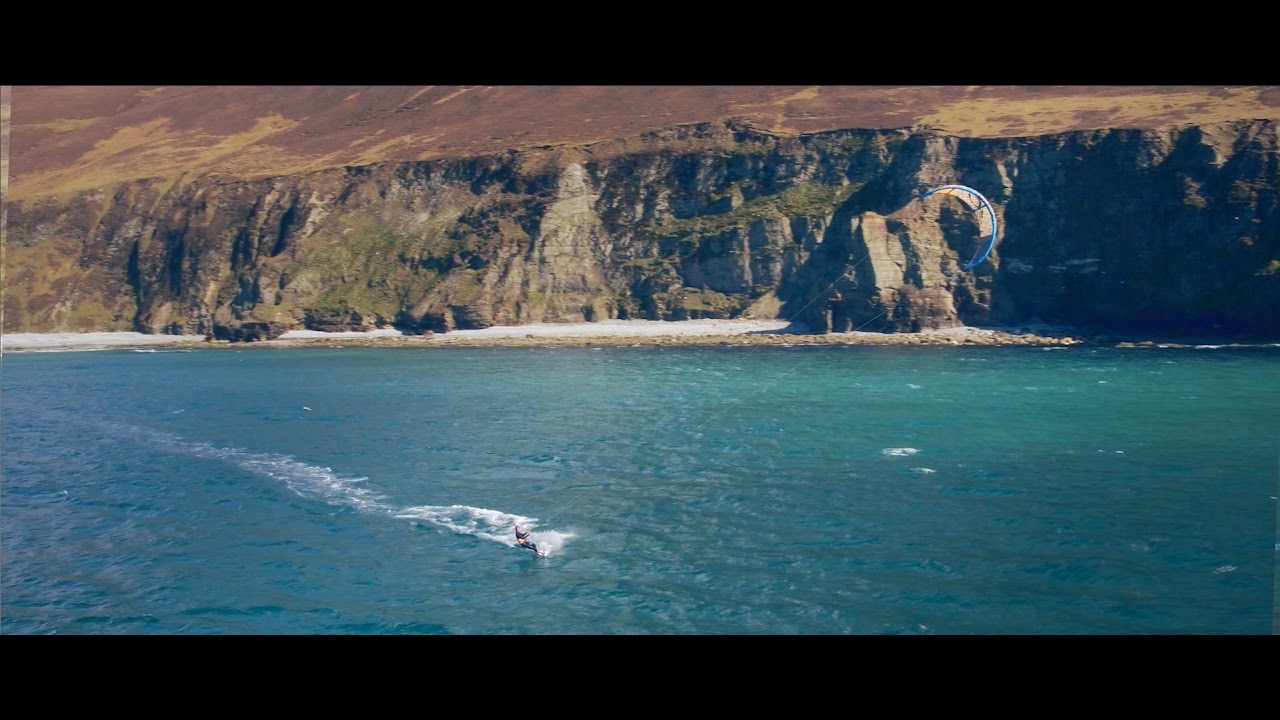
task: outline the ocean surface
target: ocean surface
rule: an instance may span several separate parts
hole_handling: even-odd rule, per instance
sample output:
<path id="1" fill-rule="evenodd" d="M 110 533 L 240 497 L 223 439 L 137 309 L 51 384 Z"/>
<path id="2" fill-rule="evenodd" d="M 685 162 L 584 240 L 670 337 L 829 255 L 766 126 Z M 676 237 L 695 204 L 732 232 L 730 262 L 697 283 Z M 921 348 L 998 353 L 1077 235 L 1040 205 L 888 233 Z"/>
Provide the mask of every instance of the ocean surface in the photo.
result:
<path id="1" fill-rule="evenodd" d="M 1272 634 L 1276 616 L 1277 481 L 1280 464 L 1280 348 L 739 347 L 150 349 L 5 354 L 0 365 L 0 634 L 810 635 L 953 634 Z M 529 526 L 546 559 L 514 546 L 515 523 Z"/>

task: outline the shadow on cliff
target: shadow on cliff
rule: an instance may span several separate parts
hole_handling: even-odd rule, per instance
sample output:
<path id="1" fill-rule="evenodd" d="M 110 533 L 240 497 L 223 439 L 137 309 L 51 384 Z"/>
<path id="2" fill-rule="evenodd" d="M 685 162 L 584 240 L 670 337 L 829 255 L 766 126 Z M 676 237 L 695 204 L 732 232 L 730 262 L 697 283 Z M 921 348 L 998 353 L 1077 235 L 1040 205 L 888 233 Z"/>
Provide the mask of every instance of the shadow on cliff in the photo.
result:
<path id="1" fill-rule="evenodd" d="M 874 324 L 885 311 L 871 294 L 869 278 L 858 276 L 859 270 L 870 254 L 865 244 L 856 242 L 852 229 L 857 218 L 868 211 L 887 217 L 900 210 L 914 200 L 918 191 L 917 182 L 918 154 L 897 155 L 885 170 L 859 188 L 835 208 L 830 221 L 823 230 L 820 241 L 802 266 L 779 287 L 778 295 L 782 302 L 781 313 L 785 319 L 809 328 L 808 332 L 823 334 L 829 332 L 873 326 L 872 331 L 885 329 L 884 323 Z M 914 165 L 909 170 L 894 171 L 893 166 L 900 163 Z"/>

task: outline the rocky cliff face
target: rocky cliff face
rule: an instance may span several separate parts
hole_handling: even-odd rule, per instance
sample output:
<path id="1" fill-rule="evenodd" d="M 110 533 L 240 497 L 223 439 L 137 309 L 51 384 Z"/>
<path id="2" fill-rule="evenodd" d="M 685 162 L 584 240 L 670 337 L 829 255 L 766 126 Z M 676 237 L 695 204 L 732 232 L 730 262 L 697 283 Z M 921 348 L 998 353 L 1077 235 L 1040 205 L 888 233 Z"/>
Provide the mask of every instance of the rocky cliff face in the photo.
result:
<path id="1" fill-rule="evenodd" d="M 1275 122 L 1253 121 L 1158 131 L 1096 131 L 1010 139 L 965 139 L 905 131 L 841 131 L 788 137 L 722 124 L 679 127 L 620 144 L 529 150 L 486 157 L 350 167 L 256 181 L 137 182 L 73 197 L 9 203 L 3 331 L 128 330 L 256 340 L 293 328 L 336 330 L 393 325 L 412 331 L 613 318 L 663 319 L 761 317 L 794 319 L 816 332 L 867 330 L 895 332 L 959 325 L 1060 322 L 1107 330 L 1280 336 L 1280 153 Z M 994 252 L 972 272 L 959 269 L 973 252 L 978 228 L 954 201 L 917 200 L 927 187 L 949 183 L 971 184 L 989 197 L 1002 224 Z"/>

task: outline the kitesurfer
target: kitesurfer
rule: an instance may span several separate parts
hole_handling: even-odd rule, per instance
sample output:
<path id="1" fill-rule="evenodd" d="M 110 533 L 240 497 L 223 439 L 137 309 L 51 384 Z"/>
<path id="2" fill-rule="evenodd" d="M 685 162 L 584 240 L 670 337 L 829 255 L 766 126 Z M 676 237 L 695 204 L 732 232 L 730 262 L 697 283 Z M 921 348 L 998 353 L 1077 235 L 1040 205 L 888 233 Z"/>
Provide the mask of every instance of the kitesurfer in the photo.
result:
<path id="1" fill-rule="evenodd" d="M 515 534 L 518 546 L 534 551 L 536 554 L 540 554 L 536 545 L 530 540 L 531 531 L 522 532 L 517 524 L 515 527 Z"/>

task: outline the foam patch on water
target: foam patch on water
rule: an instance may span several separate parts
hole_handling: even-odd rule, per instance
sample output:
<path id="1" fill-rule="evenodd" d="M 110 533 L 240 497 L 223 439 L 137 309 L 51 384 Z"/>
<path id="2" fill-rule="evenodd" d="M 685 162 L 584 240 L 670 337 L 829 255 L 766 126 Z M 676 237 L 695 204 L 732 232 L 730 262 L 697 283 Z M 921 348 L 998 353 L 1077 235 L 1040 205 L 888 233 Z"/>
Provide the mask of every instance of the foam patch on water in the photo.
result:
<path id="1" fill-rule="evenodd" d="M 936 472 L 934 469 L 926 467 L 918 467 L 910 469 L 914 472 L 922 474 L 932 474 Z"/>
<path id="2" fill-rule="evenodd" d="M 882 450 L 882 454 L 887 456 L 902 457 L 911 456 L 918 453 L 920 449 L 908 447 L 902 447 L 898 448 L 886 448 Z"/>

